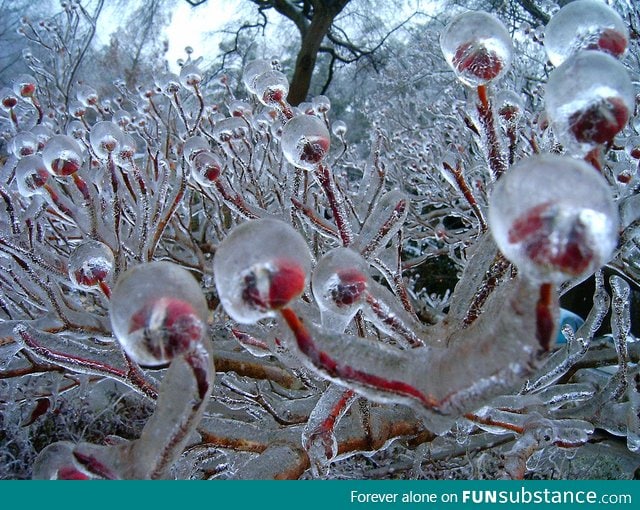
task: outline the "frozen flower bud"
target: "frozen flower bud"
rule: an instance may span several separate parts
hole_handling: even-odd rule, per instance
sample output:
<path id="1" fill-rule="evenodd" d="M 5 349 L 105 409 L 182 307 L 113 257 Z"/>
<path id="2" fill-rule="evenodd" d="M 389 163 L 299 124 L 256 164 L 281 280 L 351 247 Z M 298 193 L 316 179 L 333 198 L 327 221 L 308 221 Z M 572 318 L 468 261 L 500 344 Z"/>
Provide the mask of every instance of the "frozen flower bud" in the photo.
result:
<path id="1" fill-rule="evenodd" d="M 114 256 L 110 248 L 102 242 L 96 241 L 88 241 L 77 246 L 71 254 L 68 263 L 68 269 L 69 277 L 73 285 L 78 288 L 84 290 L 91 290 L 107 282 L 113 272 L 114 266 Z"/>
<path id="2" fill-rule="evenodd" d="M 504 75 L 511 63 L 513 51 L 513 47 L 510 35 L 505 26 L 496 17 L 484 12 L 466 12 L 453 19 L 442 33 L 440 40 L 441 49 L 446 60 L 453 70 L 460 81 L 467 85 L 474 87 L 484 85 Z"/>
<path id="3" fill-rule="evenodd" d="M 10 151 L 18 158 L 34 154 L 38 148 L 38 141 L 35 135 L 31 132 L 24 131 L 17 134 L 12 138 L 9 147 Z"/>
<path id="4" fill-rule="evenodd" d="M 9 111 L 15 107 L 18 102 L 18 97 L 11 89 L 5 88 L 0 91 L 0 103 L 2 107 L 5 111 Z"/>
<path id="5" fill-rule="evenodd" d="M 77 142 L 69 136 L 63 135 L 55 135 L 49 141 L 43 150 L 42 157 L 47 169 L 52 175 L 62 177 L 71 175 L 77 172 L 80 168 L 83 162 L 83 157 L 82 150 Z"/>
<path id="6" fill-rule="evenodd" d="M 253 323 L 261 319 L 274 316 L 276 312 L 301 295 L 306 286 L 311 265 L 309 250 L 303 237 L 289 225 L 281 221 L 269 219 L 262 219 L 248 222 L 236 227 L 218 247 L 214 260 L 214 273 L 215 283 L 222 305 L 231 318 L 240 323 Z"/>
<path id="7" fill-rule="evenodd" d="M 559 66 L 569 58 L 582 50 L 595 50 L 605 52 L 617 58 L 623 57 L 628 44 L 629 34 L 626 24 L 618 14 L 610 7 L 600 0 L 577 0 L 566 5 L 555 14 L 548 23 L 545 32 L 544 45 L 549 59 L 554 66 Z"/>
<path id="8" fill-rule="evenodd" d="M 606 180 L 584 161 L 565 156 L 547 154 L 528 158 L 515 166 L 498 182 L 490 198 L 489 223 L 493 235 L 500 250 L 524 274 L 535 281 L 560 283 L 571 278 L 587 275 L 599 268 L 609 259 L 616 245 L 619 221 L 617 208 Z"/>
<path id="9" fill-rule="evenodd" d="M 124 134 L 120 128 L 114 123 L 110 121 L 101 121 L 92 126 L 90 132 L 89 139 L 93 150 L 98 157 L 102 159 L 106 159 L 120 148 Z"/>
<path id="10" fill-rule="evenodd" d="M 257 92 L 255 83 L 258 76 L 268 71 L 273 70 L 270 60 L 264 60 L 255 60 L 248 63 L 245 67 L 243 71 L 242 79 L 245 86 L 250 93 L 256 94 Z"/>
<path id="11" fill-rule="evenodd" d="M 16 94 L 24 98 L 31 97 L 35 94 L 37 84 L 34 76 L 24 74 L 17 77 L 13 82 L 13 89 Z"/>
<path id="12" fill-rule="evenodd" d="M 180 82 L 184 87 L 193 88 L 201 83 L 202 79 L 202 73 L 198 67 L 194 64 L 188 64 L 183 66 L 180 73 Z"/>
<path id="13" fill-rule="evenodd" d="M 283 153 L 286 159 L 295 166 L 308 170 L 313 170 L 324 159 L 328 152 L 330 147 L 330 135 L 326 126 L 322 120 L 314 116 L 304 115 L 300 115 L 293 118 L 284 126 L 281 141 Z"/>
<path id="14" fill-rule="evenodd" d="M 287 77 L 279 71 L 271 70 L 257 76 L 254 82 L 256 96 L 261 103 L 267 106 L 275 106 L 280 104 L 285 100 L 289 90 L 289 85 Z"/>
<path id="15" fill-rule="evenodd" d="M 50 175 L 40 155 L 31 155 L 21 158 L 16 167 L 15 176 L 18 192 L 24 197 L 29 197 L 34 195 L 43 193 L 43 187 Z"/>
<path id="16" fill-rule="evenodd" d="M 76 90 L 76 99 L 86 107 L 95 106 L 98 102 L 98 95 L 95 89 L 87 85 L 79 84 Z"/>
<path id="17" fill-rule="evenodd" d="M 213 185 L 220 175 L 223 165 L 221 159 L 215 154 L 208 150 L 205 150 L 197 153 L 191 161 L 192 175 L 196 182 L 206 187 Z"/>
<path id="18" fill-rule="evenodd" d="M 207 326 L 207 307 L 205 298 L 198 283 L 188 271 L 170 262 L 161 261 L 134 266 L 121 275 L 112 293 L 110 304 L 110 316 L 113 332 L 127 354 L 138 363 L 145 366 L 159 366 L 168 363 L 175 357 L 188 352 L 203 340 Z"/>
<path id="19" fill-rule="evenodd" d="M 585 152 L 597 145 L 610 142 L 618 132 L 623 129 L 634 110 L 634 92 L 632 83 L 623 65 L 611 56 L 600 52 L 585 51 L 569 59 L 551 73 L 545 91 L 546 110 L 556 135 L 564 144 L 575 146 Z"/>
<path id="20" fill-rule="evenodd" d="M 336 314 L 354 316 L 361 305 L 369 284 L 368 265 L 361 255 L 350 249 L 340 247 L 332 250 L 322 257 L 313 271 L 312 282 L 313 295 L 321 311 L 328 310 Z"/>

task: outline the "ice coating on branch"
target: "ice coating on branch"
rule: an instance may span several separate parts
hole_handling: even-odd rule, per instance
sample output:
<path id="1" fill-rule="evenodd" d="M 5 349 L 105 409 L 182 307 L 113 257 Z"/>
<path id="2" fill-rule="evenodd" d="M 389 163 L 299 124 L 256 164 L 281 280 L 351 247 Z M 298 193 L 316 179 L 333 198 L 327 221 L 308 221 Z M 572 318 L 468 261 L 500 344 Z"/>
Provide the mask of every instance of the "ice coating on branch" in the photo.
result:
<path id="1" fill-rule="evenodd" d="M 258 76 L 273 69 L 270 60 L 260 59 L 249 62 L 244 68 L 242 78 L 242 79 L 245 86 L 250 93 L 256 94 L 257 91 L 255 82 Z"/>
<path id="2" fill-rule="evenodd" d="M 91 127 L 89 139 L 93 150 L 98 157 L 102 159 L 106 159 L 118 151 L 121 145 L 124 134 L 120 128 L 114 123 L 110 121 L 101 121 Z"/>
<path id="3" fill-rule="evenodd" d="M 83 243 L 76 247 L 69 257 L 68 270 L 70 280 L 75 287 L 85 290 L 91 290 L 106 282 L 111 277 L 114 267 L 114 255 L 110 248 L 102 242 L 92 240 Z"/>
<path id="4" fill-rule="evenodd" d="M 77 172 L 80 168 L 84 159 L 80 145 L 75 140 L 68 136 L 64 135 L 54 135 L 46 145 L 42 154 L 43 160 L 47 169 L 52 175 L 62 177 L 71 175 Z"/>
<path id="5" fill-rule="evenodd" d="M 548 58 L 554 66 L 559 66 L 570 57 L 582 50 L 595 50 L 605 52 L 617 58 L 623 57 L 628 44 L 629 34 L 627 26 L 620 16 L 610 7 L 600 0 L 577 0 L 566 5 L 553 16 L 545 29 L 544 44 Z"/>
<path id="6" fill-rule="evenodd" d="M 301 295 L 307 284 L 311 266 L 309 250 L 303 237 L 289 225 L 279 220 L 263 219 L 248 222 L 236 227 L 223 241 L 218 247 L 214 260 L 214 275 L 216 288 L 225 311 L 238 323 L 254 323 L 261 319 L 274 316 L 276 312 Z"/>
<path id="7" fill-rule="evenodd" d="M 605 263 L 610 257 L 617 243 L 618 213 L 609 188 L 604 178 L 585 162 L 565 156 L 547 154 L 528 158 L 515 166 L 497 184 L 490 199 L 489 224 L 495 240 L 503 254 L 528 277 L 537 281 L 558 283 L 571 278 L 589 274 Z"/>
<path id="8" fill-rule="evenodd" d="M 29 197 L 34 195 L 43 193 L 43 187 L 50 175 L 46 168 L 42 159 L 39 155 L 32 155 L 22 158 L 18 163 L 15 172 L 15 177 L 19 193 L 24 197 Z"/>
<path id="9" fill-rule="evenodd" d="M 110 318 L 114 334 L 128 355 L 141 365 L 156 366 L 165 364 L 175 357 L 189 351 L 201 342 L 207 326 L 207 308 L 206 301 L 198 283 L 188 271 L 170 262 L 158 261 L 132 267 L 120 276 L 113 291 L 110 308 Z"/>
<path id="10" fill-rule="evenodd" d="M 299 115 L 292 119 L 284 126 L 281 141 L 283 153 L 286 159 L 293 165 L 306 170 L 313 170 L 316 166 L 322 162 L 329 150 L 330 144 L 330 135 L 326 126 L 322 120 L 317 117 L 308 115 Z"/>
<path id="11" fill-rule="evenodd" d="M 441 49 L 447 62 L 454 71 L 459 80 L 465 84 L 474 87 L 484 85 L 502 76 L 508 69 L 511 63 L 513 51 L 513 47 L 510 35 L 502 22 L 492 15 L 484 12 L 474 12 L 470 11 L 459 15 L 450 22 L 441 35 L 440 41 Z"/>
<path id="12" fill-rule="evenodd" d="M 556 135 L 562 143 L 575 146 L 585 152 L 597 145 L 610 142 L 617 133 L 623 129 L 634 110 L 634 91 L 633 86 L 624 66 L 610 55 L 593 51 L 584 51 L 566 61 L 551 73 L 545 89 L 546 110 Z"/>
<path id="13" fill-rule="evenodd" d="M 321 258 L 314 269 L 312 277 L 312 289 L 314 297 L 320 309 L 323 325 L 341 333 L 363 304 L 369 283 L 369 270 L 368 265 L 361 255 L 351 249 L 339 247 L 330 251 Z"/>

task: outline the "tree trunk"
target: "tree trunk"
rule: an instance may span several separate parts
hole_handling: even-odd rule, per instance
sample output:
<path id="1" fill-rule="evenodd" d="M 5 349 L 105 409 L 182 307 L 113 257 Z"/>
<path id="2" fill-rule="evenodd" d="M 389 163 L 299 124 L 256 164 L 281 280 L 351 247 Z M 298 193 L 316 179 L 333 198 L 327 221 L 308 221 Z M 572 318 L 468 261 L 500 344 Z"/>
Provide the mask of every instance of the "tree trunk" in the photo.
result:
<path id="1" fill-rule="evenodd" d="M 293 77 L 290 84 L 290 88 L 288 98 L 289 103 L 295 106 L 306 100 L 309 90 L 312 76 L 320 47 L 334 20 L 348 2 L 348 0 L 339 0 L 341 1 L 331 2 L 331 6 L 322 6 L 318 5 L 313 15 L 312 19 L 305 32 L 301 34 L 301 46 L 297 58 Z"/>

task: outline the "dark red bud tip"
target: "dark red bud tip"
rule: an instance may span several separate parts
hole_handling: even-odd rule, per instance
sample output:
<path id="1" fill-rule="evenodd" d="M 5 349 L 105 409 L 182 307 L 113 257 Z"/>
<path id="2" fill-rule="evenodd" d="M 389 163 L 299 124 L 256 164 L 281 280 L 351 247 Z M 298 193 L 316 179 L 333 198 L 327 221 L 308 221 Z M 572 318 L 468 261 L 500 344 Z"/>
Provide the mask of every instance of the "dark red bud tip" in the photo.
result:
<path id="1" fill-rule="evenodd" d="M 617 58 L 623 55 L 627 46 L 627 41 L 623 34 L 611 28 L 606 28 L 600 35 L 597 41 L 589 45 L 584 49 L 603 51 Z"/>
<path id="2" fill-rule="evenodd" d="M 617 97 L 605 98 L 581 111 L 574 113 L 569 119 L 569 129 L 579 143 L 590 143 L 605 144 L 613 140 L 614 136 L 624 128 L 629 118 L 629 110 L 622 100 Z"/>
<path id="3" fill-rule="evenodd" d="M 303 145 L 300 157 L 300 161 L 316 164 L 320 163 L 328 151 L 329 149 L 329 140 L 324 138 L 317 138 L 312 141 L 308 141 Z"/>
<path id="4" fill-rule="evenodd" d="M 89 480 L 89 476 L 76 469 L 72 467 L 66 467 L 66 466 L 59 469 L 57 473 L 57 478 L 60 480 Z"/>
<path id="5" fill-rule="evenodd" d="M 73 174 L 78 171 L 80 167 L 80 163 L 75 160 L 68 160 L 59 158 L 52 161 L 51 166 L 53 173 L 58 176 L 69 176 Z"/>
<path id="6" fill-rule="evenodd" d="M 558 211 L 551 207 L 551 203 L 545 203 L 531 209 L 515 221 L 508 233 L 508 239 L 510 243 L 522 243 L 523 251 L 531 261 L 540 266 L 551 268 L 571 276 L 579 276 L 589 267 L 596 255 L 586 227 L 578 218 L 571 220 L 559 220 L 563 221 L 572 221 L 570 225 L 558 225 Z M 553 231 L 562 227 L 561 238 Z"/>
<path id="7" fill-rule="evenodd" d="M 351 268 L 343 270 L 337 272 L 338 282 L 331 290 L 331 300 L 339 307 L 346 307 L 351 305 L 360 300 L 367 288 L 367 279 L 366 275 L 356 269 Z"/>
<path id="8" fill-rule="evenodd" d="M 21 96 L 25 97 L 29 97 L 33 95 L 36 89 L 35 84 L 31 83 L 25 83 L 27 84 L 23 84 L 20 88 L 20 92 Z"/>
<path id="9" fill-rule="evenodd" d="M 133 333 L 139 330 L 143 330 L 146 347 L 152 354 L 159 358 L 165 357 L 169 359 L 188 351 L 202 338 L 204 326 L 195 309 L 188 303 L 182 300 L 168 297 L 163 297 L 147 304 L 131 317 L 129 333 Z"/>
<path id="10" fill-rule="evenodd" d="M 272 309 L 279 309 L 286 305 L 294 299 L 301 295 L 304 290 L 306 281 L 306 276 L 303 269 L 297 261 L 286 259 L 276 261 L 277 270 L 271 276 L 271 282 L 269 290 L 269 307 Z"/>
<path id="11" fill-rule="evenodd" d="M 276 310 L 280 309 L 303 293 L 306 282 L 306 275 L 304 270 L 297 260 L 282 258 L 272 262 L 259 265 L 249 271 L 244 278 L 244 287 L 242 293 L 243 300 L 251 306 L 261 311 Z"/>
<path id="12" fill-rule="evenodd" d="M 452 61 L 455 68 L 460 74 L 469 74 L 483 80 L 491 80 L 498 76 L 503 68 L 503 62 L 496 53 L 482 46 L 477 46 L 472 42 L 468 42 L 458 47 Z"/>

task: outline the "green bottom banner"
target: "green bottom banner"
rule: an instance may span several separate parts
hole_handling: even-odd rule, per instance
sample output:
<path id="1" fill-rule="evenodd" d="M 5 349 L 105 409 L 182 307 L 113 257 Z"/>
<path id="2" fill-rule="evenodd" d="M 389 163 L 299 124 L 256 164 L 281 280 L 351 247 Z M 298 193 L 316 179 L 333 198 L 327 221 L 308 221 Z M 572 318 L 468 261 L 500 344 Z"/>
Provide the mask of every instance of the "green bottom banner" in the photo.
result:
<path id="1" fill-rule="evenodd" d="M 22 508 L 47 508 L 47 510 L 87 508 L 91 510 L 133 508 L 148 509 L 205 508 L 298 509 L 349 510 L 400 508 L 413 509 L 516 508 L 522 506 L 529 508 L 587 509 L 612 508 L 640 509 L 640 484 L 634 481 L 425 481 L 333 481 L 213 481 L 209 482 L 137 481 L 113 482 L 50 482 L 6 481 L 0 483 L 7 510 L 13 504 Z"/>

